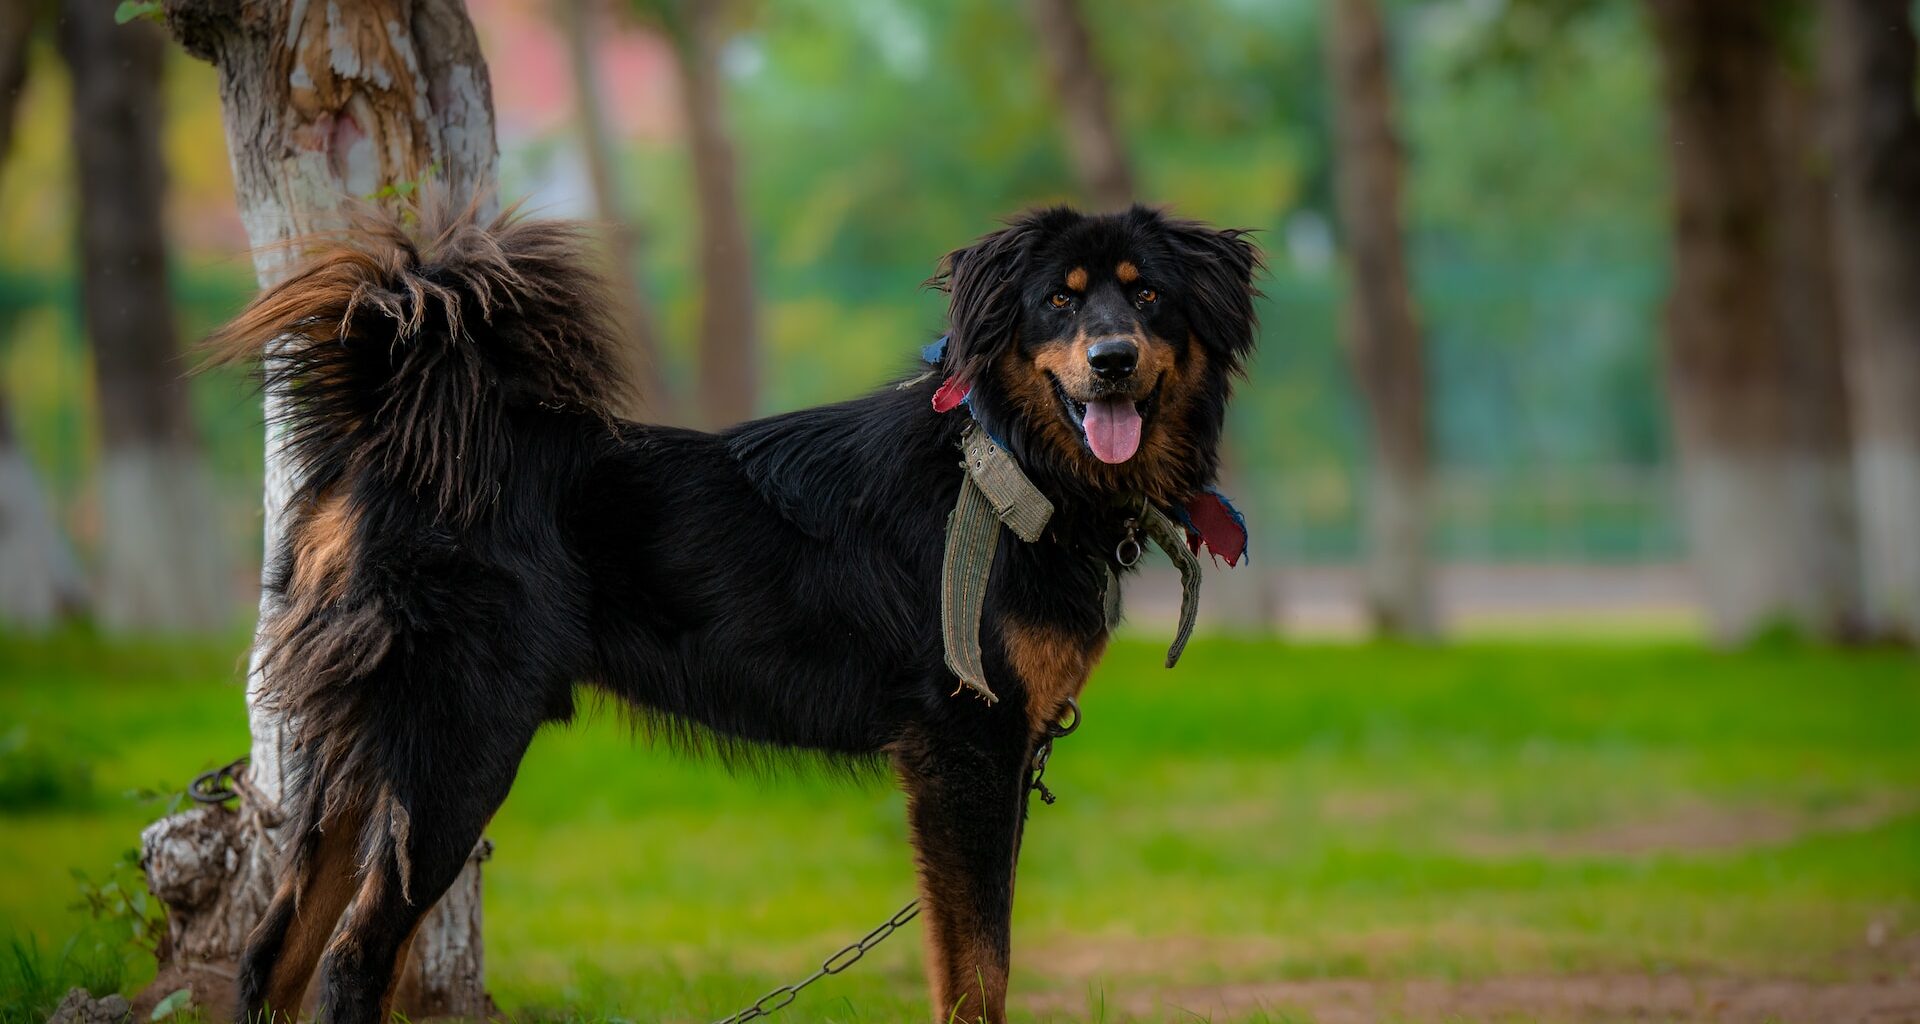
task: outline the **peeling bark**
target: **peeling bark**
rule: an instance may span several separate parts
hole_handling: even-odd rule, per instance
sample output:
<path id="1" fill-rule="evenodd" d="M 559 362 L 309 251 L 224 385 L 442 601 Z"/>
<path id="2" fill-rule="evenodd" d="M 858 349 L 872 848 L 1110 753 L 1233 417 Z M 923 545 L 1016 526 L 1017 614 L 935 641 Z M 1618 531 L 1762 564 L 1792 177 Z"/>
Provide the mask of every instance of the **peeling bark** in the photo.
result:
<path id="1" fill-rule="evenodd" d="M 216 65 L 240 212 L 254 247 L 255 272 L 263 286 L 283 278 L 299 260 L 298 239 L 339 229 L 347 202 L 429 177 L 490 216 L 497 207 L 497 159 L 489 75 L 461 0 L 164 0 L 168 28 L 189 52 Z M 169 928 L 161 974 L 147 994 L 165 993 L 185 979 L 211 990 L 195 1000 L 219 1018 L 232 1009 L 220 1003 L 219 980 L 230 978 L 246 933 L 262 911 L 274 860 L 287 724 L 259 699 L 262 675 L 256 652 L 247 695 L 252 747 L 244 781 L 250 791 L 239 812 L 201 810 L 157 823 L 142 837 L 148 875 L 155 892 L 201 892 L 194 879 L 206 864 L 233 864 L 223 883 L 198 899 L 169 905 Z M 425 919 L 401 978 L 397 1006 L 408 1015 L 484 1016 L 493 1009 L 482 985 L 477 862 Z M 269 553 L 279 546 L 287 500 L 295 490 L 294 467 L 281 455 L 278 428 L 270 425 L 265 469 L 264 540 Z M 278 398 L 267 398 L 268 424 L 279 422 Z M 217 856 L 190 852 L 194 843 L 223 851 Z"/>
<path id="2" fill-rule="evenodd" d="M 652 422 L 675 422 L 676 417 L 642 267 L 640 231 L 623 210 L 616 171 L 617 163 L 600 98 L 599 65 L 594 30 L 603 13 L 592 0 L 560 0 L 560 20 L 567 45 L 575 99 L 575 122 L 599 221 L 604 229 L 614 278 L 625 287 L 617 290 L 622 326 L 631 340 L 629 380 L 640 392 L 632 410 L 636 419 L 643 406 Z"/>
<path id="3" fill-rule="evenodd" d="M 689 138 L 699 218 L 701 308 L 698 395 L 704 424 L 716 428 L 749 419 L 756 412 L 758 397 L 757 331 L 751 245 L 740 204 L 735 153 L 726 129 L 720 62 L 728 4 L 723 0 L 698 0 L 682 5 L 681 30 L 676 32 L 682 104 Z"/>
<path id="4" fill-rule="evenodd" d="M 1079 0 L 1031 0 L 1030 8 L 1046 58 L 1054 95 L 1062 114 L 1068 154 L 1085 197 L 1099 210 L 1119 210 L 1131 203 L 1135 192 L 1129 158 L 1112 110 L 1109 82 L 1093 49 L 1091 33 Z"/>
<path id="5" fill-rule="evenodd" d="M 1327 15 L 1327 59 L 1336 109 L 1334 151 L 1338 205 L 1345 241 L 1348 287 L 1345 333 L 1350 357 L 1367 409 L 1372 446 L 1366 507 L 1366 601 L 1373 625 L 1379 633 L 1420 638 L 1434 635 L 1438 628 L 1428 545 L 1430 502 L 1426 382 L 1421 334 L 1414 307 L 1402 222 L 1402 147 L 1393 123 L 1392 80 L 1384 21 L 1377 0 L 1332 0 Z"/>
<path id="6" fill-rule="evenodd" d="M 1906 0 L 1822 0 L 1823 68 L 1836 144 L 1836 235 L 1841 303 L 1849 337 L 1848 378 L 1850 386 L 1865 582 L 1871 627 L 1886 636 L 1920 644 L 1920 116 L 1915 110 L 1916 39 Z"/>

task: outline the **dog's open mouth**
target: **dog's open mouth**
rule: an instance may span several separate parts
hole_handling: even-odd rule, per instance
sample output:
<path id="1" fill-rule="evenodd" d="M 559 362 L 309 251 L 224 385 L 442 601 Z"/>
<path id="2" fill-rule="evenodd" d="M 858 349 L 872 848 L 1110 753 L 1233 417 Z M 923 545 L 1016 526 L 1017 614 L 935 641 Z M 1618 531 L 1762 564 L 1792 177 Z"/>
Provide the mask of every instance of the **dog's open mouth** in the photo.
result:
<path id="1" fill-rule="evenodd" d="M 1137 401 L 1125 395 L 1100 396 L 1083 401 L 1069 395 L 1058 378 L 1052 378 L 1054 389 L 1068 418 L 1078 429 L 1084 442 L 1095 457 L 1110 465 L 1127 462 L 1138 450 L 1145 420 L 1151 413 L 1161 388 L 1158 381 L 1145 397 Z"/>

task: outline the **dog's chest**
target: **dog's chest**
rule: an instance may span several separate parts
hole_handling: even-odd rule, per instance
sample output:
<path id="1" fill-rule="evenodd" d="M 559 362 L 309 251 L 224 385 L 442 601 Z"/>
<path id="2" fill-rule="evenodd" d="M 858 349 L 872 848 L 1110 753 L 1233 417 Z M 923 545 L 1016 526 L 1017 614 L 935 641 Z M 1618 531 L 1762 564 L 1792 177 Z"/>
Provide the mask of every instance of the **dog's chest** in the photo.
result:
<path id="1" fill-rule="evenodd" d="M 1036 733 L 1055 718 L 1067 700 L 1077 698 L 1104 651 L 1107 639 L 1105 629 L 1090 635 L 1057 625 L 1034 622 L 1011 617 L 1002 622 L 1001 637 L 1007 663 L 1019 678 L 1026 697 L 1026 710 Z"/>

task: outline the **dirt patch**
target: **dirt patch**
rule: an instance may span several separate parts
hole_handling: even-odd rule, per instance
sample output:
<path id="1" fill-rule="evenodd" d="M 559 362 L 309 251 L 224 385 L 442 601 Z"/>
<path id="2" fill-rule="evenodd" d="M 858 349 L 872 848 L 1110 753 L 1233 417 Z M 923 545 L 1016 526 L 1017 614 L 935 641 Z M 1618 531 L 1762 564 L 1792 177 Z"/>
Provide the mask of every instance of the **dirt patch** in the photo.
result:
<path id="1" fill-rule="evenodd" d="M 1879 793 L 1851 803 L 1813 812 L 1798 812 L 1770 806 L 1731 807 L 1704 803 L 1687 805 L 1656 817 L 1610 824 L 1559 834 L 1533 835 L 1465 835 L 1454 838 L 1454 846 L 1472 855 L 1491 857 L 1538 855 L 1565 857 L 1708 853 L 1785 844 L 1820 834 L 1867 831 L 1913 812 L 1920 803 L 1907 794 Z"/>
<path id="2" fill-rule="evenodd" d="M 1109 978 L 1167 977 L 1191 979 L 1199 969 L 1211 970 L 1215 976 L 1248 976 L 1284 960 L 1290 946 L 1278 940 L 1242 936 L 1220 937 L 1182 935 L 1162 937 L 1076 936 L 1070 941 L 1056 941 L 1032 952 L 1020 954 L 1015 960 L 1044 966 L 1045 977 L 1074 984 Z"/>
<path id="3" fill-rule="evenodd" d="M 1320 802 L 1320 812 L 1327 821 L 1344 824 L 1376 824 L 1408 812 L 1413 806 L 1413 801 L 1407 793 L 1379 790 L 1337 790 L 1324 795 Z"/>
<path id="4" fill-rule="evenodd" d="M 1117 1021 L 1229 1020 L 1257 1013 L 1324 1024 L 1373 1024 L 1380 1021 L 1457 1022 L 1522 1020 L 1574 1024 L 1623 1021 L 1694 1021 L 1718 1024 L 1882 1024 L 1920 1021 L 1920 978 L 1832 982 L 1777 979 L 1627 975 L 1578 975 L 1555 977 L 1507 977 L 1472 981 L 1332 979 L 1237 983 L 1104 993 L 1105 1019 Z M 1023 999 L 1024 1008 L 1045 1019 L 1049 1014 L 1076 1015 L 1089 1010 L 1089 995 L 1061 992 Z"/>
<path id="5" fill-rule="evenodd" d="M 1920 931 L 1902 933 L 1898 914 L 1890 912 L 1876 917 L 1868 923 L 1862 942 L 1839 953 L 1834 959 L 1835 967 L 1848 976 L 1920 978 Z"/>
<path id="6" fill-rule="evenodd" d="M 1055 936 L 1022 950 L 1015 960 L 1038 969 L 1049 981 L 1079 990 L 1119 979 L 1152 987 L 1253 980 L 1306 973 L 1324 973 L 1326 964 L 1339 964 L 1338 973 L 1391 975 L 1405 970 L 1404 964 L 1433 949 L 1485 949 L 1489 963 L 1541 965 L 1546 952 L 1542 937 L 1534 930 L 1483 925 L 1465 926 L 1431 923 L 1418 928 L 1373 928 L 1307 947 L 1297 941 L 1258 935 L 1208 936 L 1185 934 L 1151 936 L 1095 935 Z"/>

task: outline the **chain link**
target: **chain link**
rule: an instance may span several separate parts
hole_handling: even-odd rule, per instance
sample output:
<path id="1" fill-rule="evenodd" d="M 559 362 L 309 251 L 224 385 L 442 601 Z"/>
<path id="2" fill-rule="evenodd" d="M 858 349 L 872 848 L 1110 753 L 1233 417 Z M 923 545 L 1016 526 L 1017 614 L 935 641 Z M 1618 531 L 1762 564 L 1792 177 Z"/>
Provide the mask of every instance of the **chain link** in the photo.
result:
<path id="1" fill-rule="evenodd" d="M 212 805 L 222 804 L 242 796 L 241 773 L 249 763 L 249 757 L 243 756 L 226 765 L 200 773 L 188 784 L 187 795 L 195 802 Z"/>
<path id="2" fill-rule="evenodd" d="M 823 960 L 819 968 L 799 981 L 773 989 L 742 1010 L 713 1022 L 713 1024 L 740 1024 L 770 1016 L 794 1002 L 802 990 L 825 977 L 842 973 L 861 960 L 866 953 L 884 941 L 896 931 L 919 915 L 920 904 L 917 898 L 906 904 L 890 918 L 856 941 L 841 948 Z M 1070 698 L 1066 701 L 1066 714 L 1048 725 L 1045 737 L 1035 750 L 1029 769 L 1029 789 L 1039 793 L 1044 803 L 1051 805 L 1056 801 L 1054 795 L 1041 781 L 1055 740 L 1071 734 L 1080 725 L 1080 712 L 1077 702 Z"/>
<path id="3" fill-rule="evenodd" d="M 826 976 L 842 973 L 860 960 L 867 953 L 920 914 L 919 899 L 913 899 L 891 917 L 858 940 L 838 950 L 826 958 L 818 969 L 799 981 L 773 989 L 749 1006 L 732 1015 L 718 1020 L 713 1024 L 741 1024 L 768 1016 L 792 1003 L 801 991 Z"/>

